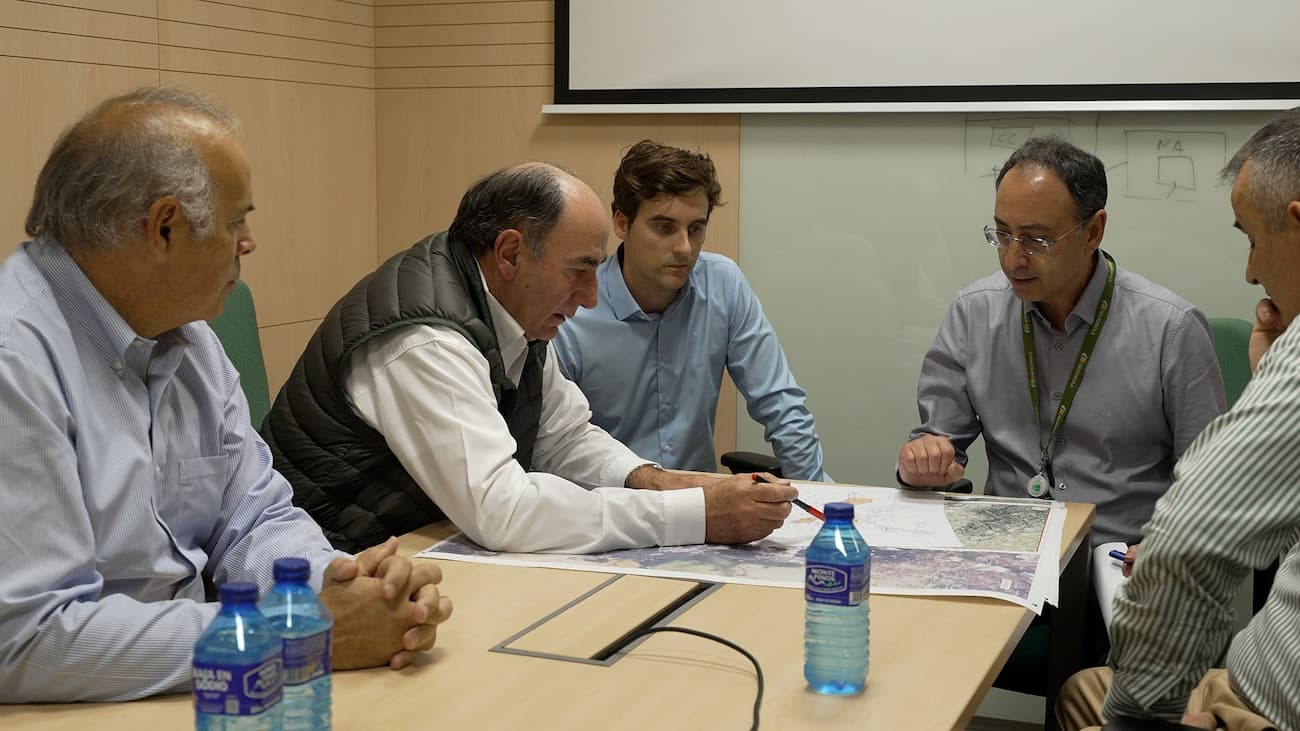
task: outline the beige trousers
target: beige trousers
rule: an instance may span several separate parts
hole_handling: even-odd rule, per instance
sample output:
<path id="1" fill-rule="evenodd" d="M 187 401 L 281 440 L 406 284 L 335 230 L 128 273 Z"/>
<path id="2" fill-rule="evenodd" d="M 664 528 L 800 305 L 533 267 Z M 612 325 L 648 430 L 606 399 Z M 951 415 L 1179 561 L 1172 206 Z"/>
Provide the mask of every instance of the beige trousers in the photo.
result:
<path id="1" fill-rule="evenodd" d="M 1211 669 L 1193 690 L 1189 698 L 1186 713 L 1210 712 L 1215 717 L 1219 728 L 1229 731 L 1276 731 L 1276 726 L 1247 708 L 1230 686 L 1226 669 Z M 1062 731 L 1098 730 L 1104 722 L 1100 714 L 1105 694 L 1112 681 L 1112 670 L 1103 666 L 1080 671 L 1068 680 L 1059 694 L 1055 710 L 1057 720 Z"/>

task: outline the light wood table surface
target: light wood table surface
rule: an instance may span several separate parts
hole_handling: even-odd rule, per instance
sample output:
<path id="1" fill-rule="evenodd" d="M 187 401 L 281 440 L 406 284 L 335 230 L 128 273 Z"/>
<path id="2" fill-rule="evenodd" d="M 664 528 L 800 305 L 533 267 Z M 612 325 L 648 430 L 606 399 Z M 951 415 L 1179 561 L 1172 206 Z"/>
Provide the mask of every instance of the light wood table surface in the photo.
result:
<path id="1" fill-rule="evenodd" d="M 612 579 L 610 574 L 441 561 L 444 591 L 455 600 L 455 614 L 441 630 L 436 648 L 403 672 L 380 669 L 335 673 L 333 680 L 333 727 L 340 731 L 367 729 L 748 729 L 756 686 L 752 666 L 733 650 L 699 638 L 665 633 L 650 635 L 609 666 L 491 652 L 491 648 Z M 766 683 L 761 728 L 774 730 L 828 728 L 936 730 L 964 728 L 1032 617 L 1030 611 L 993 599 L 871 595 L 871 661 L 866 691 L 855 698 L 824 697 L 809 691 L 802 677 L 803 596 L 799 590 L 725 584 L 700 598 L 667 623 L 718 634 L 748 649 L 761 661 Z M 625 575 L 515 643 L 583 654 L 634 626 L 695 583 Z M 79 731 L 113 729 L 144 731 L 194 728 L 190 697 L 182 695 L 115 704 L 0 706 L 0 730 Z M 1062 545 L 1062 567 L 1084 539 L 1093 519 L 1093 506 L 1069 503 Z M 410 554 L 451 533 L 444 522 L 402 537 L 402 552 Z"/>

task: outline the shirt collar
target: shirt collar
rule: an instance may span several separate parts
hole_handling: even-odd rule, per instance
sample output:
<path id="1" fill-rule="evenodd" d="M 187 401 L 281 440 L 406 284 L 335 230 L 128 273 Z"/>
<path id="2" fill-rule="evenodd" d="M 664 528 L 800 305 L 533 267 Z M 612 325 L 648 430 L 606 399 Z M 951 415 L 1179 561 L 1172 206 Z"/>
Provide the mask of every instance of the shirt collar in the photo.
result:
<path id="1" fill-rule="evenodd" d="M 487 298 L 495 335 L 501 352 L 502 360 L 508 374 L 514 371 L 513 365 L 518 361 L 527 349 L 528 344 L 525 331 L 502 304 L 494 296 L 488 286 L 480 264 L 479 268 L 480 280 Z"/>
<path id="2" fill-rule="evenodd" d="M 66 316 L 99 352 L 110 367 L 119 372 L 123 369 L 126 351 L 138 340 L 152 345 L 154 341 L 138 336 L 113 307 L 109 304 L 63 247 L 54 241 L 42 237 L 25 245 L 29 254 L 50 285 L 55 298 L 66 312 Z M 184 343 L 184 337 L 177 330 L 162 335 L 158 340 L 170 342 L 174 338 Z"/>
<path id="3" fill-rule="evenodd" d="M 1093 272 L 1089 281 L 1066 320 L 1067 330 L 1069 321 L 1077 317 L 1090 327 L 1095 318 L 1097 305 L 1100 301 L 1108 274 L 1108 268 L 1102 255 L 1102 250 L 1098 249 L 1093 255 Z M 1033 303 L 1032 310 L 1046 321 L 1046 315 L 1040 309 L 1037 303 Z"/>
<path id="4" fill-rule="evenodd" d="M 621 270 L 621 263 L 625 244 L 621 243 L 614 254 L 608 257 L 600 266 L 598 273 L 600 294 L 603 300 L 608 303 L 616 318 L 622 322 L 634 317 L 644 320 L 651 320 L 662 316 L 648 314 L 643 311 L 628 288 Z M 699 266 L 698 260 L 688 276 L 687 283 L 666 310 L 665 315 L 682 301 L 692 296 L 696 288 L 695 282 Z"/>

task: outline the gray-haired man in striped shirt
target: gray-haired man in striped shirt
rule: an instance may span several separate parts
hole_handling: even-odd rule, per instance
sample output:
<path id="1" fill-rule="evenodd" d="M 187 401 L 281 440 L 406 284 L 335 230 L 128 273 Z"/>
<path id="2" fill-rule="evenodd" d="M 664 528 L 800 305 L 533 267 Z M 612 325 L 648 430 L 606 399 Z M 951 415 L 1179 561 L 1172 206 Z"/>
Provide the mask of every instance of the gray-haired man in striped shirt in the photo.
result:
<path id="1" fill-rule="evenodd" d="M 1267 298 L 1259 303 L 1250 349 L 1254 377 L 1233 410 L 1211 423 L 1177 464 L 1174 484 L 1158 503 L 1129 582 L 1116 598 L 1109 669 L 1097 667 L 1074 676 L 1062 692 L 1056 715 L 1064 729 L 1078 729 L 1120 716 L 1165 718 L 1209 729 L 1300 729 L 1300 415 L 1300 326 L 1289 327 L 1300 312 L 1300 107 L 1281 114 L 1256 133 L 1225 167 L 1225 178 L 1235 178 L 1231 196 L 1237 227 L 1250 238 L 1246 280 L 1264 287 Z M 1231 599 L 1252 568 L 1262 568 L 1282 557 L 1267 603 L 1231 642 L 1224 668 L 1210 670 L 1231 638 Z"/>
<path id="2" fill-rule="evenodd" d="M 396 555 L 395 539 L 351 557 L 334 550 L 308 514 L 292 506 L 292 486 L 272 467 L 270 450 L 253 429 L 237 373 L 207 321 L 218 316 L 240 273 L 240 259 L 257 248 L 246 216 L 253 210 L 251 169 L 234 115 L 207 98 L 182 89 L 146 87 L 100 103 L 59 137 L 39 175 L 25 229 L 34 238 L 0 263 L 0 517 L 0 703 L 116 701 L 190 689 L 192 647 L 219 610 L 205 587 L 233 581 L 254 581 L 265 591 L 273 582 L 272 564 L 280 555 L 306 558 L 313 567 L 311 582 L 334 617 L 333 669 L 408 664 L 435 642 L 437 626 L 452 608 L 436 587 L 441 571 Z"/>

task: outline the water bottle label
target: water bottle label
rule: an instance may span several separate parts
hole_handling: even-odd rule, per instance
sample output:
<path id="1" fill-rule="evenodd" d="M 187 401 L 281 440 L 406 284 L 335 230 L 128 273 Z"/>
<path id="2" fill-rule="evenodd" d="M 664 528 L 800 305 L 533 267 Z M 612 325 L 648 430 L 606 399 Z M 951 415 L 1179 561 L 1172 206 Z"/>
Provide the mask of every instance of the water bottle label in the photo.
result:
<path id="1" fill-rule="evenodd" d="M 195 706 L 198 713 L 203 714 L 242 716 L 258 715 L 279 703 L 282 696 L 282 664 L 279 656 L 268 658 L 257 664 L 231 664 L 195 662 L 193 668 L 193 679 Z"/>
<path id="2" fill-rule="evenodd" d="M 300 638 L 285 638 L 283 642 L 284 678 L 284 685 L 294 685 L 309 682 L 330 672 L 331 664 L 331 629 L 316 634 Z"/>
<path id="3" fill-rule="evenodd" d="M 805 594 L 806 602 L 848 606 L 860 604 L 864 600 L 869 592 L 869 564 L 850 566 L 809 562 L 806 566 L 805 581 Z"/>

